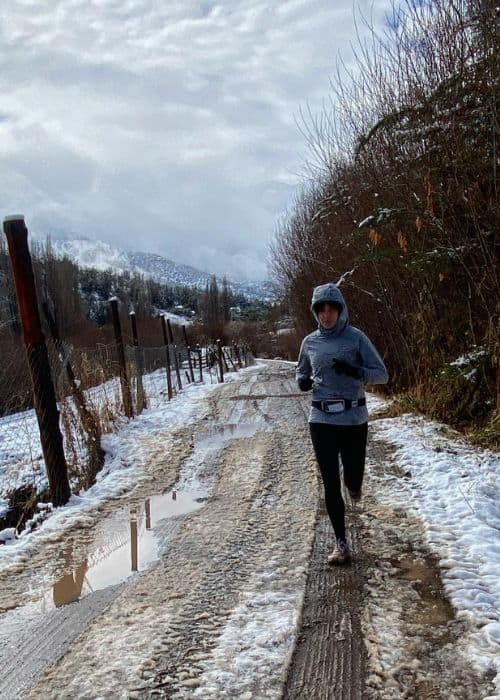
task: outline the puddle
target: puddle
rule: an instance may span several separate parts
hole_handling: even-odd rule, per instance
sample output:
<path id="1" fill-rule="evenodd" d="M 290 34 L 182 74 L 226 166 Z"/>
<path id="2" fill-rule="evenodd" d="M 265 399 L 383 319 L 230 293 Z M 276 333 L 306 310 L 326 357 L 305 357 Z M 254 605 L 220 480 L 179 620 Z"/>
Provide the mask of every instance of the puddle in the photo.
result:
<path id="1" fill-rule="evenodd" d="M 404 557 L 390 561 L 400 571 L 399 578 L 412 582 L 422 601 L 421 613 L 427 624 L 432 625 L 445 625 L 454 617 L 453 608 L 445 596 L 439 574 L 434 563 L 430 558 L 422 559 L 416 559 L 409 557 Z"/>
<path id="2" fill-rule="evenodd" d="M 71 568 L 53 587 L 53 600 L 56 607 L 78 600 L 86 594 L 120 583 L 133 573 L 144 570 L 159 558 L 159 542 L 154 528 L 159 521 L 169 517 L 187 514 L 201 508 L 204 503 L 197 500 L 204 494 L 193 492 L 171 492 L 151 496 L 137 508 L 129 507 L 116 512 L 99 524 L 93 546 L 87 558 L 76 565 L 72 563 Z M 68 561 L 73 560 L 69 551 L 66 555 Z"/>
<path id="3" fill-rule="evenodd" d="M 212 426 L 207 430 L 194 435 L 194 443 L 195 447 L 201 449 L 205 448 L 218 447 L 231 440 L 253 436 L 259 430 L 265 429 L 264 425 L 257 423 L 243 423 L 231 423 L 224 425 Z"/>
<path id="4" fill-rule="evenodd" d="M 18 604 L 14 591 L 0 611 L 2 633 L 10 627 L 18 627 L 26 620 L 40 614 L 46 614 L 51 610 L 76 602 L 95 592 L 121 583 L 136 572 L 144 571 L 159 558 L 164 539 L 160 539 L 158 523 L 164 519 L 188 514 L 202 508 L 210 489 L 210 473 L 206 473 L 212 459 L 211 454 L 231 440 L 253 436 L 257 431 L 266 429 L 266 425 L 257 421 L 250 423 L 232 423 L 217 426 L 211 425 L 194 436 L 194 450 L 183 466 L 176 485 L 177 490 L 161 494 L 153 494 L 143 501 L 118 509 L 96 525 L 91 541 L 85 543 L 78 537 L 62 546 L 54 570 L 60 574 L 52 585 L 29 591 L 31 602 Z"/>
<path id="5" fill-rule="evenodd" d="M 433 566 L 425 560 L 412 558 L 404 556 L 398 559 L 391 559 L 392 564 L 401 571 L 400 577 L 406 580 L 414 581 L 418 583 L 429 584 L 435 581 L 436 577 L 436 573 Z"/>
<path id="6" fill-rule="evenodd" d="M 159 521 L 169 517 L 188 514 L 202 507 L 207 495 L 206 489 L 196 488 L 196 470 L 203 461 L 200 457 L 200 451 L 219 447 L 227 441 L 251 436 L 262 427 L 259 423 L 236 423 L 220 426 L 215 426 L 194 436 L 195 451 L 185 468 L 190 477 L 189 482 L 181 476 L 178 483 L 182 490 L 153 495 L 137 506 L 120 509 L 98 524 L 93 542 L 85 558 L 77 560 L 73 552 L 67 549 L 64 553 L 65 573 L 52 587 L 53 606 L 59 607 L 79 600 L 90 593 L 120 583 L 133 573 L 144 570 L 159 558 L 159 544 L 155 526 Z"/>
<path id="7" fill-rule="evenodd" d="M 39 613 L 46 613 L 51 610 L 77 601 L 96 591 L 121 583 L 135 572 L 143 571 L 159 558 L 160 543 L 155 526 L 166 518 L 183 515 L 196 511 L 204 505 L 206 493 L 195 491 L 170 491 L 163 494 L 154 494 L 138 505 L 121 508 L 98 524 L 93 540 L 85 549 L 83 559 L 81 547 L 77 553 L 70 545 L 61 552 L 64 573 L 49 589 L 41 590 L 38 600 L 19 607 L 14 602 L 3 610 L 13 620 Z M 2 628 L 10 622 L 3 615 Z"/>

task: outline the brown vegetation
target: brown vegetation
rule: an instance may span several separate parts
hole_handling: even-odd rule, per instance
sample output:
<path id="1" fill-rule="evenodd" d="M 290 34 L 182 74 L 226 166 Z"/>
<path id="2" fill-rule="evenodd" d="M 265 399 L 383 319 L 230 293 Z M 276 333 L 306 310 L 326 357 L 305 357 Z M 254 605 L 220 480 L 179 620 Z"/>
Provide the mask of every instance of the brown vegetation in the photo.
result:
<path id="1" fill-rule="evenodd" d="M 280 226 L 273 245 L 273 266 L 302 333 L 311 329 L 309 301 L 313 285 L 340 279 L 355 322 L 361 326 L 380 348 L 390 368 L 392 390 L 409 392 L 416 407 L 459 426 L 492 424 L 499 410 L 498 255 L 499 208 L 498 203 L 499 12 L 497 4 L 483 0 L 408 0 L 402 8 L 394 11 L 384 36 L 373 35 L 371 45 L 359 47 L 355 76 L 338 73 L 329 111 L 305 124 L 313 158 L 309 164 L 310 179 L 289 216 Z"/>

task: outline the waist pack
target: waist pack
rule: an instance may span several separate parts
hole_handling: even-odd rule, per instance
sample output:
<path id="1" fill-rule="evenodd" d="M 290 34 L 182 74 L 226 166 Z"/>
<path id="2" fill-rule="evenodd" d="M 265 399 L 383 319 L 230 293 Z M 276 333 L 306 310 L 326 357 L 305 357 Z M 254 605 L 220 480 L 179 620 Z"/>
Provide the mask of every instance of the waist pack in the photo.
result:
<path id="1" fill-rule="evenodd" d="M 364 406 L 366 405 L 366 398 L 362 398 L 355 400 L 340 398 L 336 398 L 332 399 L 319 401 L 312 401 L 312 406 L 321 410 L 326 413 L 340 413 L 353 407 Z"/>

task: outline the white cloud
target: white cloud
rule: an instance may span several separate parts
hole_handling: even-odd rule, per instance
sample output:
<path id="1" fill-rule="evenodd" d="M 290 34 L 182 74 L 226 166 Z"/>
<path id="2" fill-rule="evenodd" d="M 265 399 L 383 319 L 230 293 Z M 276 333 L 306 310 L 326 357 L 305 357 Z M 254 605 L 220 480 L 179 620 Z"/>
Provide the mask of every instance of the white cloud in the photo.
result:
<path id="1" fill-rule="evenodd" d="M 268 243 L 281 212 L 291 201 L 306 147 L 293 119 L 307 103 L 316 111 L 327 94 L 338 51 L 346 55 L 354 35 L 351 0 L 282 0 L 276 3 L 262 0 L 201 1 L 173 0 L 162 3 L 148 0 L 15 0 L 3 6 L 0 27 L 0 86 L 2 97 L 0 121 L 0 197 L 5 213 L 24 211 L 28 225 L 42 232 L 66 232 L 94 236 L 124 248 L 151 250 L 222 274 L 262 276 Z M 389 1 L 375 0 L 376 21 L 380 21 Z"/>

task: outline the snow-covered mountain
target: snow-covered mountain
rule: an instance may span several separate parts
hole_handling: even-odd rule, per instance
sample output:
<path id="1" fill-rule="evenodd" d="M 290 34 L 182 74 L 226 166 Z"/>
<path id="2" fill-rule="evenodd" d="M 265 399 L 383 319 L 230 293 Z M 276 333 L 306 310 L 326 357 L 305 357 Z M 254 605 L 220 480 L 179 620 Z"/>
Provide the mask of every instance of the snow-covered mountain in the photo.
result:
<path id="1" fill-rule="evenodd" d="M 126 255 L 133 270 L 141 274 L 152 277 L 158 281 L 167 284 L 174 284 L 192 286 L 205 287 L 210 278 L 210 275 L 195 268 L 188 265 L 179 264 L 172 260 L 157 254 L 142 252 L 129 252 L 124 254 Z"/>
<path id="2" fill-rule="evenodd" d="M 144 252 L 131 252 L 118 249 L 104 242 L 82 238 L 74 239 L 51 240 L 51 244 L 55 254 L 59 257 L 67 256 L 81 267 L 90 267 L 102 270 L 111 269 L 118 273 L 128 272 L 140 274 L 153 279 L 163 284 L 191 286 L 204 288 L 210 279 L 211 275 L 188 265 L 180 264 L 161 255 Z M 274 300 L 276 295 L 270 282 L 266 281 L 252 281 L 240 282 L 228 279 L 229 284 L 234 292 L 241 293 L 250 299 L 269 300 Z"/>
<path id="3" fill-rule="evenodd" d="M 82 268 L 91 267 L 102 271 L 112 268 L 114 272 L 121 273 L 131 270 L 130 264 L 127 253 L 111 246 L 105 242 L 92 240 L 83 238 L 77 239 L 51 239 L 50 243 L 53 250 L 57 257 L 68 257 Z"/>

